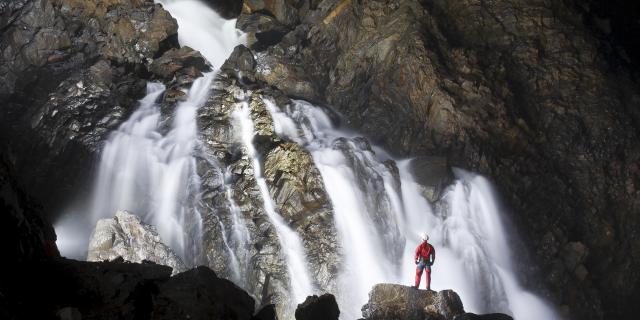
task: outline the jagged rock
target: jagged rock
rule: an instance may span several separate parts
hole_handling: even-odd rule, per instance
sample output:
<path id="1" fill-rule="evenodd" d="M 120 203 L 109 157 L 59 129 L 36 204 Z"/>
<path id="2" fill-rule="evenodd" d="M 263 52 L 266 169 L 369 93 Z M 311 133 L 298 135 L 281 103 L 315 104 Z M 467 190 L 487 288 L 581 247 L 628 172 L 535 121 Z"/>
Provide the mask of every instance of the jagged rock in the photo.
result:
<path id="1" fill-rule="evenodd" d="M 117 211 L 114 218 L 102 219 L 98 221 L 90 239 L 88 251 L 87 261 L 110 261 L 120 257 L 127 261 L 136 262 L 150 261 L 159 264 L 168 266 L 172 268 L 174 274 L 187 270 L 187 268 L 178 256 L 166 245 L 161 240 L 154 226 L 148 225 L 141 222 L 140 218 L 126 211 Z"/>
<path id="2" fill-rule="evenodd" d="M 248 48 L 243 45 L 238 45 L 234 50 L 230 56 L 225 62 L 220 69 L 227 72 L 232 75 L 237 73 L 237 76 L 241 79 L 243 83 L 255 82 L 255 71 L 256 63 L 252 52 Z"/>
<path id="3" fill-rule="evenodd" d="M 340 313 L 337 303 L 334 296 L 330 294 L 324 294 L 319 297 L 315 295 L 307 297 L 303 303 L 299 304 L 296 310 L 295 315 L 296 320 L 338 320 Z"/>
<path id="4" fill-rule="evenodd" d="M 376 284 L 369 294 L 369 301 L 362 309 L 363 317 L 368 320 L 405 320 L 440 319 L 453 320 L 455 316 L 465 313 L 459 296 L 453 290 L 444 290 L 439 292 L 415 289 L 411 287 L 393 284 Z"/>
<path id="5" fill-rule="evenodd" d="M 150 66 L 150 71 L 158 77 L 168 82 L 175 78 L 177 84 L 187 87 L 197 78 L 202 76 L 202 72 L 207 72 L 212 70 L 207 61 L 199 52 L 194 50 L 189 47 L 184 46 L 178 49 L 174 48 L 167 51 L 160 57 L 152 62 Z"/>
<path id="6" fill-rule="evenodd" d="M 418 157 L 411 160 L 410 164 L 413 177 L 419 185 L 423 187 L 423 195 L 432 203 L 438 200 L 444 190 L 453 180 L 453 175 L 449 166 L 446 158 L 442 157 Z"/>
<path id="7" fill-rule="evenodd" d="M 30 190 L 35 199 L 47 207 L 48 214 L 53 221 L 71 197 L 87 189 L 85 184 L 91 178 L 90 169 L 103 140 L 131 111 L 143 93 L 148 65 L 153 59 L 172 47 L 178 47 L 176 21 L 163 9 L 151 1 L 93 0 L 26 0 L 22 1 L 2 1 L 0 8 L 0 22 L 3 26 L 0 41 L 0 131 L 2 152 L 11 154 L 20 183 Z"/>
<path id="8" fill-rule="evenodd" d="M 309 265 L 317 280 L 325 290 L 332 290 L 336 271 L 338 268 L 340 248 L 338 244 L 337 232 L 334 226 L 332 205 L 324 187 L 324 182 L 309 153 L 295 143 L 284 143 L 271 150 L 266 156 L 264 166 L 264 175 L 280 215 L 300 234 L 308 253 L 308 259 L 315 262 Z"/>

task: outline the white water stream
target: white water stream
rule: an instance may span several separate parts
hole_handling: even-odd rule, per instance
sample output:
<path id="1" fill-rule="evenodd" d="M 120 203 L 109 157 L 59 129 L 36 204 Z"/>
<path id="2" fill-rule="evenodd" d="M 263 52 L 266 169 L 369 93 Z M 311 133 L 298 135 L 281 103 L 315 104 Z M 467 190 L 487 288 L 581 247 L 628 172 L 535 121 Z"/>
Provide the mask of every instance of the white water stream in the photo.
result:
<path id="1" fill-rule="evenodd" d="M 366 143 L 350 132 L 335 128 L 323 110 L 303 101 L 296 101 L 285 107 L 283 113 L 271 100 L 264 99 L 274 121 L 277 134 L 300 144 L 310 151 L 321 174 L 333 205 L 336 225 L 344 251 L 345 265 L 338 276 L 340 290 L 337 294 L 343 319 L 357 319 L 360 315 L 360 308 L 368 299 L 367 294 L 376 283 L 388 282 L 412 285 L 415 276 L 414 251 L 420 242 L 419 234 L 425 230 L 430 236 L 430 241 L 436 248 L 436 262 L 432 269 L 432 286 L 433 290 L 452 289 L 459 293 L 467 311 L 480 313 L 499 312 L 512 314 L 517 319 L 556 319 L 557 315 L 544 301 L 523 289 L 519 284 L 513 267 L 509 241 L 500 217 L 501 213 L 493 190 L 485 178 L 460 170 L 455 171 L 457 180 L 443 196 L 449 210 L 435 212 L 421 193 L 420 186 L 413 180 L 409 160 L 398 161 L 399 183 L 394 182 L 392 171 L 381 161 L 389 158 L 379 148 L 376 155 Z M 424 289 L 424 278 L 421 284 Z"/>
<path id="2" fill-rule="evenodd" d="M 419 243 L 418 233 L 427 231 L 437 252 L 436 263 L 433 268 L 433 290 L 455 289 L 460 295 L 468 312 L 510 312 L 517 319 L 553 319 L 558 317 L 541 299 L 523 289 L 518 282 L 495 194 L 485 178 L 457 170 L 457 180 L 444 197 L 448 210 L 435 212 L 421 194 L 420 187 L 412 178 L 409 160 L 398 162 L 398 177 L 384 162 L 388 157 L 379 148 L 375 154 L 365 141 L 351 132 L 335 128 L 323 110 L 303 101 L 295 101 L 282 112 L 270 100 L 264 100 L 274 120 L 277 133 L 298 143 L 310 151 L 323 179 L 334 208 L 336 226 L 346 260 L 337 277 L 339 292 L 336 292 L 344 319 L 357 319 L 371 287 L 379 282 L 394 282 L 412 286 L 414 276 L 413 251 Z M 147 95 L 136 112 L 111 135 L 103 150 L 89 222 L 72 217 L 55 224 L 62 253 L 73 256 L 88 243 L 87 231 L 93 228 L 97 219 L 113 215 L 117 209 L 130 210 L 156 226 L 162 238 L 189 264 L 195 263 L 199 255 L 202 233 L 199 209 L 200 179 L 196 171 L 194 154 L 199 143 L 196 122 L 197 109 L 206 101 L 214 72 L 195 81 L 185 100 L 177 106 L 171 123 L 164 123 L 157 100 L 165 88 L 159 84 L 149 84 Z M 217 70 L 236 45 L 245 40 L 235 29 L 235 20 L 226 21 L 198 0 L 158 0 L 179 22 L 179 42 L 200 51 Z M 293 297 L 297 304 L 320 288 L 314 288 L 307 269 L 304 247 L 298 235 L 286 225 L 275 209 L 260 168 L 260 160 L 253 144 L 254 130 L 248 107 L 244 102 L 235 113 L 246 153 L 250 157 L 266 211 L 276 230 L 286 259 Z M 232 269 L 239 280 L 247 270 L 246 255 L 238 249 L 251 240 L 228 189 L 233 224 L 231 237 L 224 242 L 232 253 Z"/>
<path id="3" fill-rule="evenodd" d="M 120 128 L 111 135 L 103 149 L 91 209 L 91 219 L 79 219 L 71 215 L 56 224 L 60 250 L 68 256 L 80 257 L 88 242 L 87 230 L 92 230 L 98 219 L 113 216 L 116 210 L 128 210 L 142 217 L 145 222 L 155 225 L 162 239 L 189 265 L 196 264 L 201 254 L 202 219 L 199 212 L 200 180 L 196 170 L 195 150 L 199 143 L 196 117 L 198 108 L 205 103 L 216 71 L 195 80 L 185 99 L 177 105 L 171 124 L 162 123 L 163 116 L 156 102 L 164 89 L 160 84 L 148 84 L 148 95 L 140 101 L 140 106 Z M 236 46 L 244 42 L 244 35 L 235 29 L 235 20 L 225 20 L 214 11 L 199 1 L 191 0 L 159 0 L 179 23 L 178 37 L 180 44 L 199 50 L 217 71 Z"/>
<path id="4" fill-rule="evenodd" d="M 245 152 L 252 162 L 255 179 L 261 194 L 265 210 L 276 230 L 280 245 L 285 255 L 290 283 L 291 296 L 297 304 L 304 301 L 307 296 L 313 294 L 314 290 L 306 264 L 306 256 L 302 242 L 297 233 L 287 226 L 283 219 L 276 211 L 265 180 L 262 176 L 262 172 L 260 160 L 253 144 L 254 134 L 254 125 L 250 115 L 249 105 L 245 102 L 240 104 L 238 109 L 234 111 L 233 115 L 241 132 L 241 137 L 245 148 Z"/>

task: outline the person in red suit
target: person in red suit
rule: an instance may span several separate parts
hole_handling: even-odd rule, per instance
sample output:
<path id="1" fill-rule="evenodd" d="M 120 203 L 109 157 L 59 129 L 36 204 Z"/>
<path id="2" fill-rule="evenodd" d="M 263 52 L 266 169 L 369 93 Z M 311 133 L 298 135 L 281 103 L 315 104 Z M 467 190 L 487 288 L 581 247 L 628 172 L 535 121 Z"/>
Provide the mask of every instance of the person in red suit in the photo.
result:
<path id="1" fill-rule="evenodd" d="M 431 278 L 431 267 L 435 260 L 435 250 L 433 246 L 427 242 L 429 238 L 425 232 L 421 234 L 422 243 L 418 246 L 416 250 L 414 259 L 417 266 L 416 271 L 415 284 L 414 288 L 418 289 L 423 271 L 425 271 L 425 278 L 426 286 L 427 290 L 431 290 L 430 286 Z"/>

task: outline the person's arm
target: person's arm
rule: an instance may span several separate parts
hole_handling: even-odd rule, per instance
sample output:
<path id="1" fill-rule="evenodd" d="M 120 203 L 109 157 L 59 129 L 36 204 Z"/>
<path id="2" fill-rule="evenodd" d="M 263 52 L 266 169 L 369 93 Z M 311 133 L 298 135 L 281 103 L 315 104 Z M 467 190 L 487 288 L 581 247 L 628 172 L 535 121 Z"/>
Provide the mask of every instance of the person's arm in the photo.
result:
<path id="1" fill-rule="evenodd" d="M 435 249 L 432 245 L 431 247 L 430 262 L 431 266 L 435 261 Z"/>
<path id="2" fill-rule="evenodd" d="M 421 245 L 419 245 L 416 250 L 415 253 L 414 258 L 414 262 L 416 262 L 417 263 L 421 249 Z"/>

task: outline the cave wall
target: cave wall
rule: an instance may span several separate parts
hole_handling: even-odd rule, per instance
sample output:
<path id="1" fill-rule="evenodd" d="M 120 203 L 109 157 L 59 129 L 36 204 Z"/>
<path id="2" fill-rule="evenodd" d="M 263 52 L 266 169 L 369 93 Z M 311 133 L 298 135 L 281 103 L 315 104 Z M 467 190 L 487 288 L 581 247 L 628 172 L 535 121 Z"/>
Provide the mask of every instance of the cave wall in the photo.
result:
<path id="1" fill-rule="evenodd" d="M 269 14 L 289 30 L 276 45 L 263 48 L 258 36 L 274 24 L 256 16 L 265 14 L 265 8 L 246 6 L 239 20 L 255 22 L 242 25 L 257 41 L 251 45 L 257 52 L 258 70 L 256 77 L 294 96 L 330 105 L 343 114 L 348 122 L 400 156 L 446 155 L 454 165 L 480 172 L 492 178 L 505 198 L 513 220 L 532 256 L 521 267 L 527 284 L 543 291 L 567 313 L 576 318 L 605 318 L 628 317 L 638 310 L 633 301 L 640 291 L 637 273 L 640 244 L 638 232 L 640 205 L 640 155 L 638 106 L 639 102 L 638 87 L 630 71 L 615 64 L 611 46 L 586 23 L 585 13 L 570 2 L 542 1 L 423 0 L 327 1 L 314 4 L 315 10 L 308 10 L 310 1 L 276 1 L 298 15 L 296 20 L 272 10 Z"/>

